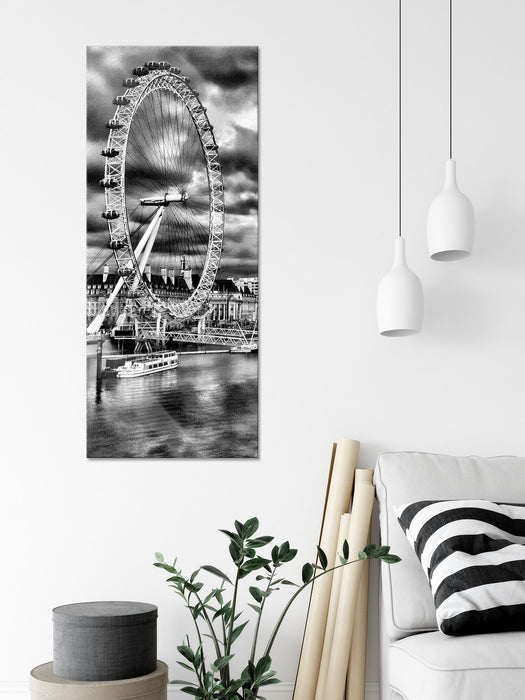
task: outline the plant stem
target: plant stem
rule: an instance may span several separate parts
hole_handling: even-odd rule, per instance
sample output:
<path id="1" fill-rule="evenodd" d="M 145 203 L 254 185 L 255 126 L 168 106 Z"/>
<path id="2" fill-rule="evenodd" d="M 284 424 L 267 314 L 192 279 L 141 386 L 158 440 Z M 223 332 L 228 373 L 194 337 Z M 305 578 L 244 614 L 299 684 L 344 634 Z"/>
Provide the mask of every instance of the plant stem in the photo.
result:
<path id="1" fill-rule="evenodd" d="M 204 666 L 204 650 L 201 633 L 196 619 L 191 611 L 190 601 L 191 593 L 187 597 L 187 605 L 194 622 L 195 628 L 197 633 L 199 644 L 201 648 L 202 666 Z"/>
<path id="2" fill-rule="evenodd" d="M 235 617 L 235 613 L 237 598 L 238 589 L 240 577 L 240 568 L 242 564 L 242 559 L 238 566 L 235 580 L 233 596 L 232 603 L 231 615 L 228 632 L 226 646 L 224 654 L 226 657 L 230 654 L 232 634 Z M 230 678 L 229 673 L 229 662 L 225 668 L 227 680 L 225 682 L 229 682 Z"/>
<path id="3" fill-rule="evenodd" d="M 285 616 L 294 601 L 302 591 L 316 580 L 324 575 L 344 566 L 361 561 L 360 559 L 355 559 L 326 570 L 315 576 L 297 590 L 292 596 L 286 605 L 278 620 L 270 637 L 263 656 L 267 656 L 269 655 L 277 634 Z"/>
<path id="4" fill-rule="evenodd" d="M 260 606 L 260 610 L 256 624 L 250 657 L 250 661 L 254 662 L 255 655 L 259 629 L 263 611 L 266 600 L 266 594 L 262 601 Z M 266 588 L 265 593 L 267 593 L 271 586 L 271 584 L 275 575 L 277 567 L 274 564 L 268 584 Z"/>
<path id="5" fill-rule="evenodd" d="M 218 659 L 222 656 L 218 640 L 214 630 L 212 621 L 211 621 L 207 612 L 204 604 L 197 592 L 195 595 L 202 608 L 202 613 L 203 617 L 207 623 L 212 637 L 217 657 Z M 221 681 L 224 683 L 225 669 L 221 669 L 219 673 L 220 673 Z"/>

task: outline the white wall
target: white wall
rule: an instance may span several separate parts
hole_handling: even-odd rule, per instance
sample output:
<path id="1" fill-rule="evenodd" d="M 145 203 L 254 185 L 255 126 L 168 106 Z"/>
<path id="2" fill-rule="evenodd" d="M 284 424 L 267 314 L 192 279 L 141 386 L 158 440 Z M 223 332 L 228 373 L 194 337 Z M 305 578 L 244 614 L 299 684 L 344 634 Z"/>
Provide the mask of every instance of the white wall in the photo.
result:
<path id="1" fill-rule="evenodd" d="M 392 0 L 259 1 L 229 0 L 65 3 L 30 0 L 4 8 L 2 144 L 2 358 L 3 448 L 0 684 L 23 682 L 32 666 L 52 658 L 51 607 L 82 599 L 142 599 L 158 603 L 160 657 L 175 666 L 175 647 L 189 626 L 180 606 L 151 565 L 154 550 L 177 555 L 186 568 L 209 562 L 226 565 L 223 539 L 216 530 L 257 513 L 266 531 L 291 540 L 308 559 L 318 534 L 331 442 L 343 435 L 362 441 L 360 466 L 372 466 L 381 450 L 416 449 L 454 453 L 525 453 L 524 416 L 525 281 L 523 271 L 525 248 L 524 41 L 525 4 L 520 0 L 460 0 L 456 1 L 455 140 L 460 185 L 473 201 L 477 217 L 476 251 L 471 260 L 450 264 L 432 263 L 425 253 L 425 218 L 428 204 L 441 187 L 447 148 L 447 5 L 445 0 L 404 0 L 404 225 L 410 264 L 425 284 L 426 312 L 423 333 L 410 339 L 381 339 L 375 328 L 375 297 L 378 281 L 391 264 L 397 217 L 397 4 Z M 261 280 L 264 342 L 260 355 L 260 461 L 86 461 L 84 454 L 84 162 L 85 44 L 255 44 L 261 46 Z M 274 657 L 281 680 L 294 680 L 307 599 L 290 614 Z M 377 682 L 376 629 L 372 625 L 369 681 Z"/>

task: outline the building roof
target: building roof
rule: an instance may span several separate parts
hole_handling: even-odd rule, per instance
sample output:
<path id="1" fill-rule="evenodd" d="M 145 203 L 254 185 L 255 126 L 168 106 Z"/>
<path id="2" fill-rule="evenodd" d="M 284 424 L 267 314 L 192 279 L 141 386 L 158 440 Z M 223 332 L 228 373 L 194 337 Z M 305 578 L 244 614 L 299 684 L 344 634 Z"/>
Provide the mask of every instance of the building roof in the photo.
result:
<path id="1" fill-rule="evenodd" d="M 161 290 L 165 289 L 170 292 L 188 292 L 189 290 L 185 280 L 182 276 L 176 275 L 173 280 L 168 275 L 165 282 L 161 274 L 151 274 L 151 285 L 156 289 Z M 230 277 L 226 279 L 216 279 L 212 290 L 220 294 L 242 294 L 248 296 L 255 296 L 248 286 L 238 287 Z M 102 273 L 95 274 L 87 275 L 86 284 L 92 286 L 101 286 L 106 285 L 113 287 L 119 279 L 119 275 L 115 273 L 109 273 L 104 283 Z M 199 280 L 199 275 L 193 274 L 192 276 L 193 288 L 197 287 Z M 146 279 L 146 273 L 142 276 Z"/>

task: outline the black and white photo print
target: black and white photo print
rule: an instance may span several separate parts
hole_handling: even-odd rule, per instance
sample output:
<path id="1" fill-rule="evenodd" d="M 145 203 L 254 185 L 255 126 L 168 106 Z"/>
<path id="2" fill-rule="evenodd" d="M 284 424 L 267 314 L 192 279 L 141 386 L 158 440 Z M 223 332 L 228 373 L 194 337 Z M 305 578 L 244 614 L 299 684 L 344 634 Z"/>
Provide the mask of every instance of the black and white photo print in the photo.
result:
<path id="1" fill-rule="evenodd" d="M 258 457 L 258 347 L 259 343 L 258 226 L 258 50 L 254 47 L 90 46 L 87 52 L 87 265 L 86 274 L 87 380 L 87 457 L 232 458 Z"/>

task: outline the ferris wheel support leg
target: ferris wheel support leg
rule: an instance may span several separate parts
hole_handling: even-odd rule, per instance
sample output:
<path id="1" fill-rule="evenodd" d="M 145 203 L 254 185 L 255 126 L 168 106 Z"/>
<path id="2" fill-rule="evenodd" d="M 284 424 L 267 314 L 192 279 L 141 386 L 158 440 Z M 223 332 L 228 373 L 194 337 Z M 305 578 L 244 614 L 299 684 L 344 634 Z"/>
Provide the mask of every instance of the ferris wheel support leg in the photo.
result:
<path id="1" fill-rule="evenodd" d="M 103 309 L 93 320 L 87 329 L 87 334 L 96 334 L 98 333 L 106 315 L 113 302 L 120 291 L 123 285 L 123 278 L 119 278 L 115 286 L 113 291 L 108 298 L 105 305 Z"/>
<path id="2" fill-rule="evenodd" d="M 140 272 L 143 273 L 158 231 L 163 212 L 163 208 L 159 208 L 150 224 L 135 249 L 134 253 L 139 265 Z M 103 322 L 109 310 L 115 299 L 121 290 L 124 282 L 124 278 L 120 277 L 115 286 L 113 291 L 108 298 L 103 309 L 93 320 L 87 328 L 87 334 L 96 334 L 99 332 Z M 126 267 L 131 268 L 133 263 L 129 261 Z M 133 286 L 138 286 L 138 279 Z"/>
<path id="3" fill-rule="evenodd" d="M 146 266 L 158 232 L 164 209 L 160 206 L 155 216 L 140 242 L 139 246 L 137 246 L 137 250 L 144 240 L 143 252 L 141 252 L 140 259 L 137 256 L 137 251 L 135 251 L 139 266 L 140 274 L 144 272 Z M 133 286 L 139 283 L 137 279 Z"/>
<path id="4" fill-rule="evenodd" d="M 163 212 L 163 208 L 159 206 L 159 208 L 134 251 L 135 256 L 142 272 L 144 271 L 147 261 L 147 257 L 142 267 L 142 258 L 141 256 L 152 235 L 153 235 L 153 240 L 151 244 L 152 245 L 157 234 L 160 222 Z M 151 251 L 151 246 L 147 254 L 148 258 Z"/>

